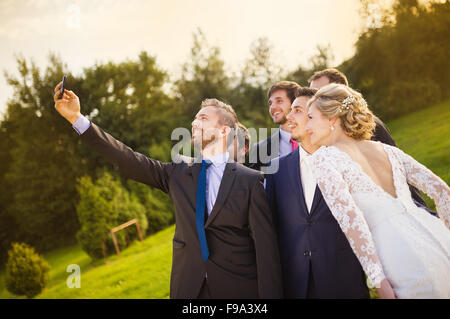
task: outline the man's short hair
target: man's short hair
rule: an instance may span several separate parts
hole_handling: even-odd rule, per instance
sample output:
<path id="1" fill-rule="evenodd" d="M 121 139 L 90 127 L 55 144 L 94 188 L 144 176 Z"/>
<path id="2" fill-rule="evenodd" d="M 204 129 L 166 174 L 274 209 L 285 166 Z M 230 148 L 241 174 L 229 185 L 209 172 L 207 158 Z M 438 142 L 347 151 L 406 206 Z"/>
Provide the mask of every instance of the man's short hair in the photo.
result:
<path id="1" fill-rule="evenodd" d="M 295 98 L 303 96 L 310 97 L 314 96 L 318 89 L 314 88 L 306 87 L 299 87 L 295 92 Z"/>
<path id="2" fill-rule="evenodd" d="M 327 77 L 330 83 L 344 84 L 344 85 L 348 86 L 348 81 L 346 77 L 343 73 L 338 70 L 334 68 L 331 68 L 316 72 L 308 79 L 308 83 L 309 83 L 322 77 Z"/>
<path id="3" fill-rule="evenodd" d="M 207 99 L 203 100 L 201 104 L 201 108 L 207 107 L 210 106 L 215 107 L 219 114 L 219 124 L 227 126 L 231 128 L 235 128 L 237 123 L 238 123 L 238 118 L 232 106 L 225 103 L 214 98 L 210 98 L 212 99 Z"/>
<path id="4" fill-rule="evenodd" d="M 295 100 L 295 90 L 301 86 L 295 82 L 289 81 L 281 81 L 271 86 L 269 90 L 268 91 L 268 99 L 270 99 L 270 96 L 276 91 L 281 90 L 285 90 L 289 99 L 290 99 L 291 103 Z"/>

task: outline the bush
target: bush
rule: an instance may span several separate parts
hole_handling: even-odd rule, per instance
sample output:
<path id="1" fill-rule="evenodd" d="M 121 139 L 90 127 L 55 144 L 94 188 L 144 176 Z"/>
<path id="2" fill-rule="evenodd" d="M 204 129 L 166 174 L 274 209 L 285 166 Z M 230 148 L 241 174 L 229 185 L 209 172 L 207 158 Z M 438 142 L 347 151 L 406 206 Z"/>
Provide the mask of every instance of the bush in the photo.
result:
<path id="1" fill-rule="evenodd" d="M 12 248 L 8 253 L 8 260 L 6 266 L 6 271 L 5 282 L 7 290 L 12 293 L 18 295 L 24 295 L 30 298 L 32 298 L 40 293 L 46 285 L 49 277 L 48 273 L 50 268 L 48 264 L 41 256 L 37 254 L 33 248 L 25 244 L 17 243 L 13 243 Z"/>
<path id="2" fill-rule="evenodd" d="M 137 198 L 137 197 L 127 191 L 121 184 L 119 180 L 114 179 L 110 173 L 104 172 L 102 176 L 93 184 L 91 177 L 85 176 L 80 179 L 77 188 L 80 196 L 80 200 L 77 206 L 77 212 L 81 228 L 77 235 L 77 238 L 83 250 L 90 256 L 95 259 L 103 258 L 102 240 L 105 244 L 106 255 L 114 252 L 114 246 L 109 234 L 111 229 L 135 218 L 137 219 L 143 235 L 145 234 L 148 226 L 144 208 Z M 116 233 L 115 234 L 118 244 L 120 248 L 126 247 L 127 243 L 126 237 L 128 233 L 129 239 L 137 238 L 137 232 L 135 227 L 132 226 Z"/>
<path id="3" fill-rule="evenodd" d="M 127 180 L 127 187 L 130 191 L 132 193 L 136 195 L 140 202 L 144 206 L 148 224 L 147 234 L 152 234 L 164 229 L 175 222 L 173 205 L 169 196 L 160 190 L 155 188 L 152 188 L 144 184 L 136 182 L 132 180 Z"/>

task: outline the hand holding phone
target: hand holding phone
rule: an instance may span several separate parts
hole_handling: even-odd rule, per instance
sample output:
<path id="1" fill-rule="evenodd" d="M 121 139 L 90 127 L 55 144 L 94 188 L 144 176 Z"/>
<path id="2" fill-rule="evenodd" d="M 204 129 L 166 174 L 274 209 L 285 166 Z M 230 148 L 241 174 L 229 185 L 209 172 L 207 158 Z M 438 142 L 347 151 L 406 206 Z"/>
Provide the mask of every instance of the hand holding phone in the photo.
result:
<path id="1" fill-rule="evenodd" d="M 54 90 L 54 95 L 55 109 L 65 118 L 73 125 L 80 115 L 81 115 L 80 110 L 80 102 L 78 96 L 74 95 L 76 94 L 64 88 L 66 79 L 66 76 L 64 76 L 62 82 L 57 84 Z"/>
<path id="2" fill-rule="evenodd" d="M 58 99 L 61 99 L 63 96 L 65 87 L 66 75 L 64 75 L 62 80 L 62 84 L 60 90 L 60 96 L 59 94 Z"/>

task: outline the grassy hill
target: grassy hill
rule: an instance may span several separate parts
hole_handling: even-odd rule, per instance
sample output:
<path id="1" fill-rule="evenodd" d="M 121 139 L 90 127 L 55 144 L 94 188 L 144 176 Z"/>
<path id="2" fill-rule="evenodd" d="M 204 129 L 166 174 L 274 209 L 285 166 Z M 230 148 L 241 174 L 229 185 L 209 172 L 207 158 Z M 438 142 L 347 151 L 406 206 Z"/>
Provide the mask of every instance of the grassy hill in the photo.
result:
<path id="1" fill-rule="evenodd" d="M 398 147 L 424 165 L 440 177 L 448 184 L 450 183 L 450 100 L 426 109 L 407 115 L 388 123 L 387 124 L 396 142 Z M 426 198 L 428 205 L 434 209 L 434 204 L 431 199 Z"/>
<path id="2" fill-rule="evenodd" d="M 122 257 L 113 256 L 104 261 L 93 262 L 81 249 L 78 245 L 57 250 L 44 255 L 51 267 L 49 286 L 36 298 L 168 298 L 172 253 L 172 240 L 174 232 L 174 225 L 164 230 L 147 238 L 142 242 L 134 242 L 132 246 L 122 252 Z M 450 184 L 450 101 L 438 105 L 411 114 L 391 122 L 387 123 L 399 147 L 425 165 Z M 78 264 L 81 268 L 81 289 L 69 288 L 65 284 L 68 274 L 65 268 L 70 264 Z M 15 298 L 4 288 L 4 269 L 0 274 L 0 298 Z"/>
<path id="3" fill-rule="evenodd" d="M 142 242 L 136 241 L 129 248 L 122 251 L 120 258 L 112 256 L 105 261 L 97 261 L 93 263 L 91 259 L 78 245 L 53 251 L 43 256 L 51 264 L 50 279 L 46 289 L 36 297 L 49 299 L 58 298 L 66 299 L 79 298 L 86 298 L 90 299 L 101 298 L 107 299 L 112 298 L 161 299 L 169 297 L 169 282 L 172 258 L 172 240 L 175 227 L 172 226 L 147 238 Z M 81 288 L 68 288 L 66 284 L 67 277 L 71 274 L 66 272 L 66 267 L 71 264 L 78 264 L 81 269 Z M 6 289 L 4 283 L 4 270 L 0 275 L 0 298 L 15 298 Z"/>

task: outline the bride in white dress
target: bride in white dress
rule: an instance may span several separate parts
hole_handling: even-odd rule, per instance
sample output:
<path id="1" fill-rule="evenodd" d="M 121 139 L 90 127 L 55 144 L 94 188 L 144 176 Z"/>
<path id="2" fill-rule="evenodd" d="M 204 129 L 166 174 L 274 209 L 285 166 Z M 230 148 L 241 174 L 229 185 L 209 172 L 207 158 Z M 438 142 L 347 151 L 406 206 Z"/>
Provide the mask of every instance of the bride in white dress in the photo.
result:
<path id="1" fill-rule="evenodd" d="M 349 241 L 366 274 L 378 291 L 380 298 L 450 298 L 450 189 L 446 183 L 424 166 L 398 148 L 378 142 L 370 141 L 374 127 L 373 116 L 361 94 L 344 85 L 330 84 L 320 89 L 309 102 L 307 132 L 311 135 L 311 144 L 322 145 L 310 158 L 311 166 L 324 199 Z M 417 207 L 412 200 L 407 182 L 415 186 L 431 197 L 435 202 L 440 219 Z"/>

